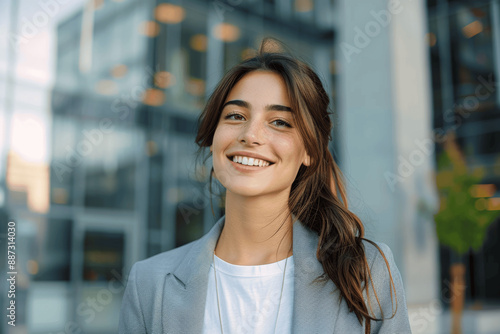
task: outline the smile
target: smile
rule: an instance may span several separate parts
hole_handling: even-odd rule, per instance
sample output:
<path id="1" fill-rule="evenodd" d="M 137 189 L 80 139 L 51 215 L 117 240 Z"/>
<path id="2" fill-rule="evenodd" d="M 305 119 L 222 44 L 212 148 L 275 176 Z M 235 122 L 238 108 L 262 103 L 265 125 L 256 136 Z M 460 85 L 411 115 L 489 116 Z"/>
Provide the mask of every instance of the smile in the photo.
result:
<path id="1" fill-rule="evenodd" d="M 228 156 L 228 159 L 234 163 L 236 165 L 243 167 L 243 166 L 252 168 L 253 169 L 257 169 L 265 167 L 267 167 L 274 164 L 274 163 L 260 159 L 253 158 L 242 156 Z"/>

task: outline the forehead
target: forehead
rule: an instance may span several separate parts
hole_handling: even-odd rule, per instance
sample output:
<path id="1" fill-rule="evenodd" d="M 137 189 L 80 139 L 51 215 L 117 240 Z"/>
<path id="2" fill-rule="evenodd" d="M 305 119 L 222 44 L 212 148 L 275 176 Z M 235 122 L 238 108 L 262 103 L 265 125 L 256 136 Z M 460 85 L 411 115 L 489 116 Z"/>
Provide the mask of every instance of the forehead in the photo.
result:
<path id="1" fill-rule="evenodd" d="M 235 99 L 239 99 L 252 102 L 252 105 L 259 103 L 264 104 L 272 103 L 276 104 L 289 105 L 288 91 L 284 79 L 278 73 L 260 70 L 256 70 L 246 74 L 235 85 L 231 90 L 228 95 L 225 102 Z"/>

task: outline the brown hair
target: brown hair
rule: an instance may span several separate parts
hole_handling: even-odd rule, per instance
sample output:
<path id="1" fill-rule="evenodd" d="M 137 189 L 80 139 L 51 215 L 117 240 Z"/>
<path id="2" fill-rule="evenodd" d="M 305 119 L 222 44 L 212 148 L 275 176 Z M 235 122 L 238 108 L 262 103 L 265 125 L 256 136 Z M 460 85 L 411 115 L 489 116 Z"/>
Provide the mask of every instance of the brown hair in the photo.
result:
<path id="1" fill-rule="evenodd" d="M 367 281 L 373 283 L 362 240 L 368 241 L 375 246 L 384 258 L 388 269 L 389 265 L 383 253 L 375 243 L 364 238 L 364 227 L 359 218 L 348 209 L 346 194 L 342 173 L 329 151 L 328 144 L 331 139 L 332 122 L 330 118 L 329 105 L 330 100 L 317 74 L 305 63 L 283 51 L 282 43 L 272 38 L 265 38 L 256 56 L 243 61 L 229 70 L 215 88 L 198 120 L 198 131 L 195 141 L 199 146 L 198 155 L 202 149 L 211 145 L 225 100 L 233 87 L 245 74 L 257 70 L 271 71 L 280 75 L 286 84 L 295 123 L 304 143 L 307 152 L 312 159 L 309 167 L 302 164 L 292 185 L 288 205 L 292 214 L 307 227 L 319 235 L 316 257 L 323 267 L 325 273 L 314 281 L 323 281 L 331 279 L 340 292 L 340 296 L 347 304 L 350 312 L 354 312 L 361 325 L 365 319 L 365 334 L 370 333 L 370 320 L 381 321 L 370 314 L 371 307 Z M 364 288 L 368 299 L 366 305 L 363 296 Z M 376 299 L 383 316 L 382 308 L 375 292 Z M 213 166 L 210 175 L 210 192 L 213 172 Z M 391 297 L 394 284 L 391 277 Z"/>

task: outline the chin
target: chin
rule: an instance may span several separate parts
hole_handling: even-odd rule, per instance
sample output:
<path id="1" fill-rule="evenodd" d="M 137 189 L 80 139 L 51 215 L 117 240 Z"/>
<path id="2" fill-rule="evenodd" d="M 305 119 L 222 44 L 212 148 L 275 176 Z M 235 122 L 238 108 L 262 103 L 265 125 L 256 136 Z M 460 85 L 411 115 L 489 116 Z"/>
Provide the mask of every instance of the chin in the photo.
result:
<path id="1" fill-rule="evenodd" d="M 259 188 L 253 187 L 233 186 L 228 186 L 230 187 L 226 187 L 227 192 L 230 192 L 236 195 L 249 197 L 253 197 L 266 194 L 262 188 L 263 187 L 257 187 Z"/>

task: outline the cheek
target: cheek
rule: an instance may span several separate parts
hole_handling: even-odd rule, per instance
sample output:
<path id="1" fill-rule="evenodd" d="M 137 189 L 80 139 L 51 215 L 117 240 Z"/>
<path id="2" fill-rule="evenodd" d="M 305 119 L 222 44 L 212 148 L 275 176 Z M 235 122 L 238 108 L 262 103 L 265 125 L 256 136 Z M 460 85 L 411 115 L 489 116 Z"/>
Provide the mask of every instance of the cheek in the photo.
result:
<path id="1" fill-rule="evenodd" d="M 300 159 L 301 159 L 303 152 L 304 149 L 300 142 L 294 139 L 283 139 L 282 137 L 282 139 L 275 142 L 279 143 L 279 147 L 276 148 L 278 152 L 286 152 L 286 158 L 291 161 L 296 161 Z"/>
<path id="2" fill-rule="evenodd" d="M 223 126 L 219 126 L 215 131 L 212 143 L 213 147 L 213 152 L 214 156 L 219 156 L 220 154 L 224 154 L 224 150 L 225 151 L 230 147 L 232 142 L 236 140 L 235 137 L 234 131 L 231 131 Z"/>

